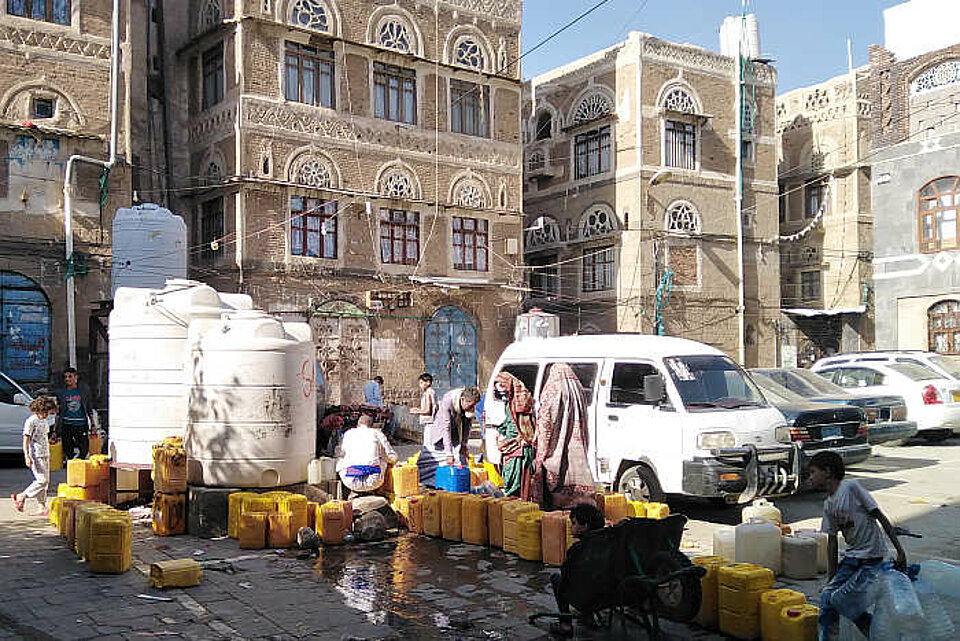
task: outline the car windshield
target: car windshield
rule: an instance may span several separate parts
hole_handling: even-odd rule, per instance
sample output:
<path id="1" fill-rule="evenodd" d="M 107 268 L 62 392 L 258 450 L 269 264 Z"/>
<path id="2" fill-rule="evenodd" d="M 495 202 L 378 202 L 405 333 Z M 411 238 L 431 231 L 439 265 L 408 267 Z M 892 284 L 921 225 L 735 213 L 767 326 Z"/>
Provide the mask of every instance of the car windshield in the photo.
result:
<path id="1" fill-rule="evenodd" d="M 796 381 L 798 385 L 804 385 L 811 390 L 811 395 L 826 395 L 849 396 L 849 393 L 841 387 L 835 384 L 821 376 L 809 370 L 798 368 L 792 368 L 785 371 L 791 382 Z M 791 389 L 800 393 L 804 393 L 799 388 L 795 388 L 790 384 Z"/>
<path id="2" fill-rule="evenodd" d="M 765 400 L 759 389 L 732 360 L 725 356 L 711 355 L 696 355 L 694 356 L 669 357 L 664 360 L 685 406 L 689 409 L 709 409 L 713 408 L 732 409 L 746 407 L 767 407 Z"/>
<path id="3" fill-rule="evenodd" d="M 766 374 L 762 372 L 751 371 L 752 379 L 762 391 L 766 398 L 775 404 L 782 403 L 790 403 L 805 402 L 804 397 L 791 390 L 772 379 Z"/>
<path id="4" fill-rule="evenodd" d="M 955 378 L 960 380 L 960 362 L 953 358 L 946 356 L 938 355 L 934 355 L 929 357 L 930 362 L 941 368 Z"/>
<path id="5" fill-rule="evenodd" d="M 910 363 L 892 363 L 888 365 L 888 368 L 910 378 L 910 380 L 915 381 L 934 380 L 942 377 L 941 375 L 934 371 L 923 366 Z"/>

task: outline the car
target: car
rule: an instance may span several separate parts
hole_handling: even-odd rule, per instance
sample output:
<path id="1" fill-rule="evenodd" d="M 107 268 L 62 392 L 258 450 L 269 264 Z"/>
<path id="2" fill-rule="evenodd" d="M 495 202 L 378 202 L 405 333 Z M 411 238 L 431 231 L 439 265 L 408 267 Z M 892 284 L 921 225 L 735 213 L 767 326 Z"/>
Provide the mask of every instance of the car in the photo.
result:
<path id="1" fill-rule="evenodd" d="M 22 436 L 24 423 L 31 413 L 27 406 L 34 399 L 18 383 L 4 373 L 0 371 L 0 453 L 5 454 L 23 453 L 23 440 Z"/>
<path id="2" fill-rule="evenodd" d="M 867 460 L 872 452 L 867 440 L 868 432 L 862 408 L 851 405 L 842 405 L 809 401 L 768 377 L 751 373 L 751 377 L 763 393 L 764 397 L 780 411 L 787 423 L 790 441 L 799 444 L 802 453 L 801 468 L 805 468 L 811 457 L 818 452 L 828 450 L 839 454 L 847 466 Z"/>
<path id="3" fill-rule="evenodd" d="M 813 368 L 823 368 L 831 365 L 846 364 L 857 362 L 889 364 L 894 363 L 910 363 L 920 365 L 936 372 L 943 377 L 960 381 L 960 360 L 954 357 L 937 353 L 918 350 L 882 350 L 881 351 L 855 352 L 838 354 L 820 359 L 814 364 Z"/>
<path id="4" fill-rule="evenodd" d="M 847 364 L 819 366 L 815 364 L 812 371 L 825 377 L 856 396 L 897 395 L 903 397 L 907 407 L 907 419 L 917 422 L 918 436 L 933 441 L 945 440 L 960 430 L 960 382 L 942 377 L 936 372 L 922 365 L 900 362 L 888 363 L 866 362 L 861 361 Z"/>
<path id="5" fill-rule="evenodd" d="M 902 396 L 870 396 L 858 397 L 821 376 L 809 370 L 801 368 L 752 368 L 749 373 L 757 380 L 761 376 L 772 380 L 809 401 L 847 405 L 855 405 L 863 410 L 868 430 L 868 442 L 872 445 L 885 443 L 889 445 L 900 443 L 916 435 L 917 431 L 916 421 L 907 420 L 907 408 Z"/>

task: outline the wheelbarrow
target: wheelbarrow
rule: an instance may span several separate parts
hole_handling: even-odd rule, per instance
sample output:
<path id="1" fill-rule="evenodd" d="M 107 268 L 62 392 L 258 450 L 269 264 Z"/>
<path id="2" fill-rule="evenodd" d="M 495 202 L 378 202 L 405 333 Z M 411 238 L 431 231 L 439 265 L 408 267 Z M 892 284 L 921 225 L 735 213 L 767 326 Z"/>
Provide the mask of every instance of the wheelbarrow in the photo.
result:
<path id="1" fill-rule="evenodd" d="M 607 614 L 605 623 L 609 628 L 616 614 L 640 624 L 654 640 L 660 638 L 660 618 L 681 622 L 690 622 L 699 611 L 702 597 L 700 580 L 707 570 L 694 564 L 678 549 L 687 518 L 682 515 L 672 515 L 662 520 L 631 518 L 612 526 L 586 533 L 581 538 L 579 544 L 569 550 L 557 589 L 561 591 L 561 597 L 580 613 Z M 531 624 L 542 618 L 552 618 L 570 621 L 574 615 L 560 612 L 539 612 L 529 616 Z"/>

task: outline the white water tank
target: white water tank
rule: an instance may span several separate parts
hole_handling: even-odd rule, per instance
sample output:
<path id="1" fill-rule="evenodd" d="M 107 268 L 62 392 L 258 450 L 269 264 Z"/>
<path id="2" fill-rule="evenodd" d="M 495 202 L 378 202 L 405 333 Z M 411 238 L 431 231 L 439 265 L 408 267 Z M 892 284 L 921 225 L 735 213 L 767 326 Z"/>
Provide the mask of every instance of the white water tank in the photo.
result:
<path id="1" fill-rule="evenodd" d="M 167 209 L 151 203 L 127 208 L 119 208 L 114 217 L 112 227 L 112 295 L 121 287 L 162 289 L 167 279 L 187 278 L 187 232 L 184 220 Z"/>
<path id="2" fill-rule="evenodd" d="M 559 336 L 560 328 L 559 316 L 547 313 L 538 308 L 532 308 L 527 312 L 517 316 L 515 324 L 515 335 L 514 340 L 518 342 L 530 338 L 547 338 Z"/>
<path id="3" fill-rule="evenodd" d="M 187 342 L 188 326 L 196 319 L 217 319 L 227 310 L 252 308 L 251 297 L 240 294 L 219 294 L 206 284 L 187 280 L 169 280 L 163 289 L 121 288 L 116 291 L 109 323 L 109 431 L 111 456 L 117 463 L 150 464 L 152 460 L 152 445 L 167 436 L 183 435 L 186 422 L 188 389 L 185 384 L 190 355 Z"/>
<path id="4" fill-rule="evenodd" d="M 286 323 L 261 311 L 228 313 L 216 322 L 198 321 L 191 326 L 190 341 L 192 349 L 187 429 L 185 435 L 188 482 L 199 485 L 233 487 L 273 487 L 306 481 L 308 468 L 315 450 L 316 416 L 314 371 L 315 357 L 310 326 L 305 323 Z"/>
<path id="5" fill-rule="evenodd" d="M 744 17 L 738 16 L 729 16 L 725 18 L 720 29 L 720 47 L 722 55 L 737 58 L 740 54 L 740 41 L 743 33 L 743 55 L 749 59 L 757 59 L 761 57 L 761 49 L 759 25 L 755 14 L 748 14 Z"/>

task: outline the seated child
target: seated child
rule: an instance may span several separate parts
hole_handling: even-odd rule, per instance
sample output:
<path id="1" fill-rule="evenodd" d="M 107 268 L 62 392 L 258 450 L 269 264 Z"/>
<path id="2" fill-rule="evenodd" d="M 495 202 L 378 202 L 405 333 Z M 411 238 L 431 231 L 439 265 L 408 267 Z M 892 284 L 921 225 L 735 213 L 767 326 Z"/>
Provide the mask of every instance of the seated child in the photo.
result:
<path id="1" fill-rule="evenodd" d="M 604 528 L 605 523 L 603 513 L 593 504 L 584 503 L 574 506 L 570 512 L 572 536 L 579 539 L 584 533 Z M 563 614 L 570 614 L 570 605 L 563 596 L 566 588 L 567 574 L 566 569 L 582 552 L 584 543 L 577 541 L 568 549 L 566 560 L 561 568 L 560 572 L 551 576 L 551 582 L 559 612 Z M 560 636 L 569 637 L 573 636 L 573 626 L 569 617 L 564 617 L 559 621 L 551 626 L 551 632 Z M 596 626 L 592 612 L 584 612 L 580 614 L 581 620 L 591 626 Z"/>

